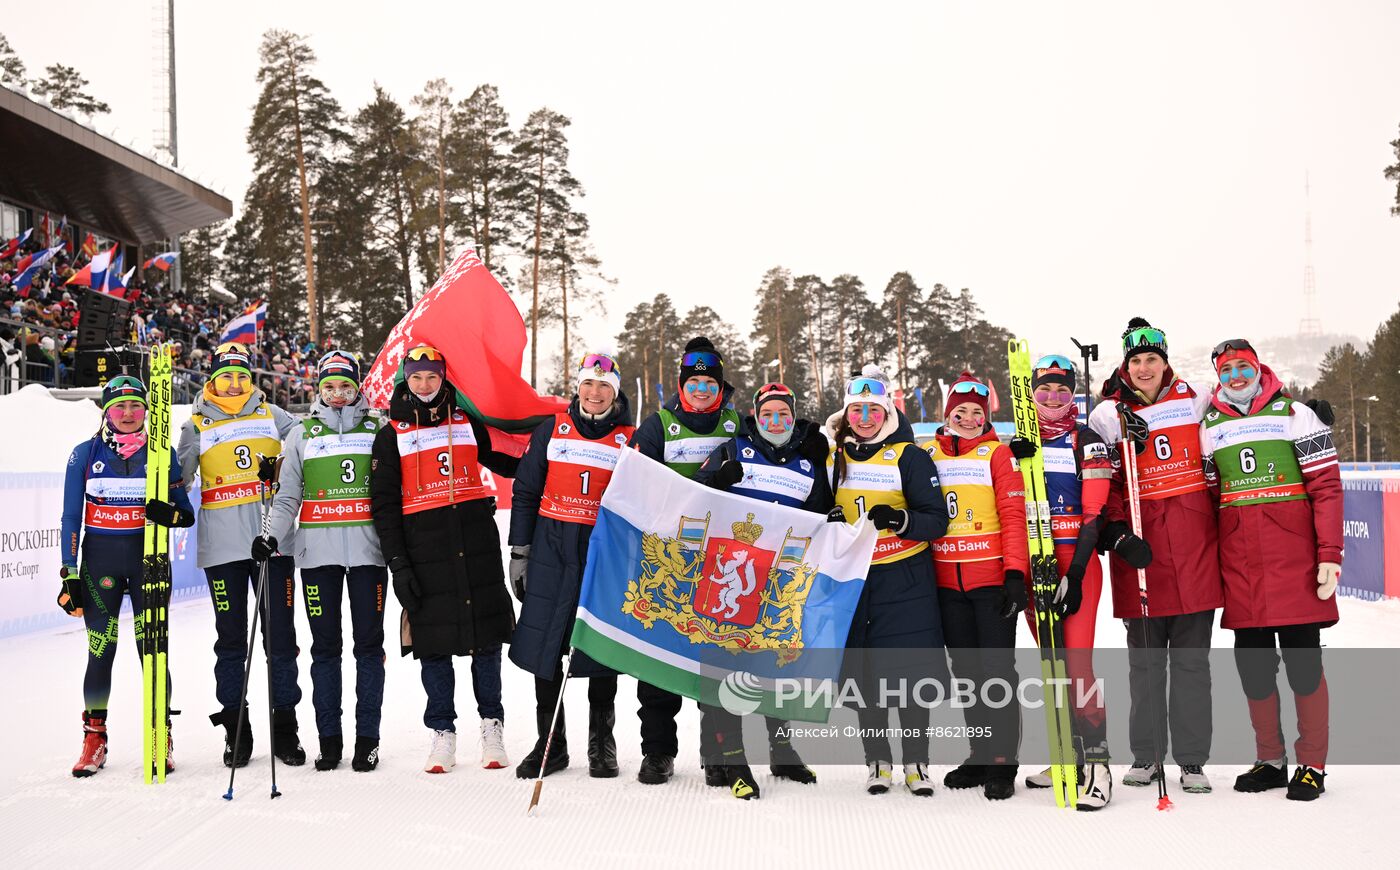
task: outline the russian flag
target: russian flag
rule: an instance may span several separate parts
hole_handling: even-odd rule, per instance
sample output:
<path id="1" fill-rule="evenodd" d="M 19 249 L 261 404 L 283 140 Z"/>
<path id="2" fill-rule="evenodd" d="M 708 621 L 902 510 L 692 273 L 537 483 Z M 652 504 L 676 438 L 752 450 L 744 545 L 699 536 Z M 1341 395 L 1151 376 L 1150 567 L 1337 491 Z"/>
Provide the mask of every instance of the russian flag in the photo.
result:
<path id="1" fill-rule="evenodd" d="M 117 257 L 115 269 L 120 270 L 121 257 L 118 246 L 114 245 L 108 249 L 97 253 L 86 266 L 78 270 L 65 284 L 77 284 L 101 291 L 105 286 L 105 276 L 108 269 L 112 267 L 113 256 Z"/>
<path id="2" fill-rule="evenodd" d="M 14 286 L 23 296 L 27 296 L 29 287 L 35 277 L 55 254 L 62 249 L 64 245 L 60 244 L 25 258 L 22 262 L 26 264 L 14 281 Z"/>
<path id="3" fill-rule="evenodd" d="M 226 326 L 220 339 L 220 344 L 227 342 L 237 342 L 248 346 L 256 342 L 257 334 L 265 322 L 267 306 L 265 302 L 231 320 Z"/>
<path id="4" fill-rule="evenodd" d="M 155 268 L 161 271 L 169 271 L 173 265 L 178 255 L 178 251 L 169 251 L 154 255 L 143 264 L 142 268 L 145 269 Z"/>
<path id="5" fill-rule="evenodd" d="M 34 229 L 32 228 L 26 230 L 20 235 L 8 241 L 5 245 L 3 251 L 0 251 L 0 260 L 8 259 L 14 256 L 22 245 L 29 239 Z"/>

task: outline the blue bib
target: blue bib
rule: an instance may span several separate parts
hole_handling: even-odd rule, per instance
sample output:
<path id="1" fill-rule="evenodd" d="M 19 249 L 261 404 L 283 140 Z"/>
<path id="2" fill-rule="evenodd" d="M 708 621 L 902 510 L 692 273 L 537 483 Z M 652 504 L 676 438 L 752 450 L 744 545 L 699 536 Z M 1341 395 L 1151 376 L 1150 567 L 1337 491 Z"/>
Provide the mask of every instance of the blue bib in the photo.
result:
<path id="1" fill-rule="evenodd" d="M 740 482 L 731 487 L 730 492 L 752 498 L 796 508 L 801 508 L 812 491 L 817 468 L 808 460 L 797 456 L 785 464 L 770 461 L 748 436 L 740 435 L 734 441 L 736 457 L 743 467 L 744 475 Z"/>

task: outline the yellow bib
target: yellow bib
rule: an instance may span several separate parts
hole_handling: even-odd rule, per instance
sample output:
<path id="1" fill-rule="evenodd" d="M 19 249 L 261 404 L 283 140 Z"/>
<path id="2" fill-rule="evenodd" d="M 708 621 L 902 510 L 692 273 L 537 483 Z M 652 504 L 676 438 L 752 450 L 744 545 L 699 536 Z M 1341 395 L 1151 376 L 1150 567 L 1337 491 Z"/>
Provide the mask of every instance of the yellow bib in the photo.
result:
<path id="1" fill-rule="evenodd" d="M 990 465 L 996 449 L 1006 449 L 1002 444 L 979 444 L 972 452 L 959 456 L 946 453 L 939 442 L 935 441 L 927 448 L 938 470 L 939 480 L 946 503 L 949 520 L 946 535 L 934 543 L 934 559 L 940 562 L 972 562 L 1000 558 L 1002 554 L 1001 527 Z"/>
<path id="2" fill-rule="evenodd" d="M 207 417 L 195 416 L 192 421 L 200 436 L 201 509 L 217 509 L 259 501 L 259 488 L 257 476 L 257 455 L 275 456 L 281 452 L 281 443 L 275 422 L 267 405 L 263 404 L 250 416 L 215 421 Z"/>
<path id="3" fill-rule="evenodd" d="M 846 455 L 845 476 L 836 491 L 836 504 L 842 508 L 849 521 L 867 515 L 870 508 L 877 504 L 885 504 L 897 509 L 908 510 L 898 463 L 904 450 L 913 445 L 910 441 L 890 445 L 863 462 Z M 897 536 L 890 530 L 880 530 L 871 564 L 879 564 L 901 560 L 928 548 L 928 542 L 908 540 Z M 833 475 L 835 455 L 834 450 L 828 457 L 828 478 Z"/>

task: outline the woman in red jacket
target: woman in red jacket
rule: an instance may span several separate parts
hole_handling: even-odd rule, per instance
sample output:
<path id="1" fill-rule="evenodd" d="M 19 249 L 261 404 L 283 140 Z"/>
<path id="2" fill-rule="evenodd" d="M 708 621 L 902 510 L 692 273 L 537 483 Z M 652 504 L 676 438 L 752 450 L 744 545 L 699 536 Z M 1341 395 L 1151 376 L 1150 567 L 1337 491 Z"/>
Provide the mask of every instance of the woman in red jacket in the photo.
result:
<path id="1" fill-rule="evenodd" d="M 1016 615 L 1028 605 L 1026 581 L 1029 565 L 1023 481 L 1012 460 L 1012 450 L 1001 443 L 987 420 L 989 388 L 966 370 L 951 387 L 945 411 L 946 424 L 928 450 L 936 464 L 949 518 L 947 535 L 932 544 L 944 638 L 955 675 L 973 681 L 981 701 L 981 687 L 987 680 L 1002 679 L 1014 687 L 1018 682 L 1014 658 Z M 988 799 L 1007 799 L 1014 793 L 1020 732 L 1020 709 L 1015 703 L 994 707 L 978 702 L 965 708 L 972 753 L 966 762 L 946 775 L 944 786 L 956 789 L 982 786 Z"/>
<path id="2" fill-rule="evenodd" d="M 1256 738 L 1256 764 L 1235 781 L 1235 791 L 1260 792 L 1286 786 L 1289 800 L 1313 800 L 1322 794 L 1328 741 L 1329 700 L 1320 651 L 1320 630 L 1338 622 L 1335 592 L 1341 569 L 1343 499 L 1339 468 L 1330 428 L 1309 407 L 1293 401 L 1247 341 L 1234 339 L 1218 345 L 1212 357 L 1219 380 L 1200 430 L 1208 480 L 1219 496 L 1220 559 L 1225 595 L 1222 627 L 1235 630 L 1236 661 Z M 1289 782 L 1276 679 L 1281 655 L 1294 696 L 1299 734 L 1295 747 L 1297 770 Z"/>
<path id="3" fill-rule="evenodd" d="M 1143 541 L 1131 538 L 1124 498 L 1123 462 L 1114 480 L 1099 546 L 1109 552 L 1114 616 L 1123 619 L 1128 632 L 1130 701 L 1129 736 L 1135 762 L 1121 781 L 1128 786 L 1147 786 L 1159 778 L 1158 761 L 1166 757 L 1168 745 L 1181 770 L 1181 785 L 1187 792 L 1206 793 L 1212 789 L 1203 769 L 1210 751 L 1212 733 L 1211 680 L 1208 653 L 1217 608 L 1224 603 L 1218 560 L 1215 505 L 1206 485 L 1198 428 L 1209 401 L 1209 391 L 1177 378 L 1168 364 L 1166 335 L 1141 318 L 1133 318 L 1122 336 L 1124 361 L 1103 385 L 1103 401 L 1091 413 L 1089 425 L 1109 443 L 1121 441 L 1120 426 L 1126 426 L 1136 452 Z M 1136 569 L 1145 567 L 1148 611 L 1144 618 Z"/>

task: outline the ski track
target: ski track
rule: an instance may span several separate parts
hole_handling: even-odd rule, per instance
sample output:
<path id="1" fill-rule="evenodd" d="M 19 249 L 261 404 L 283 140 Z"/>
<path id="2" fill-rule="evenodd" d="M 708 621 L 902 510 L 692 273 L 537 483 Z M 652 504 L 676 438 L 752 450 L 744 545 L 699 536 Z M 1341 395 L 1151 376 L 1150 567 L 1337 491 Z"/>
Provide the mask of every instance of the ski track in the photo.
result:
<path id="1" fill-rule="evenodd" d="M 128 612 L 123 616 L 111 708 L 107 769 L 84 781 L 68 774 L 80 742 L 81 680 L 86 640 L 79 624 L 0 643 L 0 669 L 14 704 L 0 718 L 0 738 L 8 749 L 0 760 L 0 836 L 11 867 L 63 867 L 97 859 L 107 866 L 224 867 L 252 862 L 440 863 L 494 866 L 613 868 L 660 862 L 677 867 L 711 867 L 720 862 L 780 861 L 817 867 L 955 860 L 990 867 L 1081 866 L 1087 858 L 1130 856 L 1135 867 L 1174 867 L 1206 860 L 1251 866 L 1292 861 L 1316 848 L 1315 831 L 1325 831 L 1328 859 L 1392 863 L 1389 767 L 1340 765 L 1329 770 L 1328 793 L 1312 805 L 1288 802 L 1282 792 L 1242 796 L 1229 788 L 1240 765 L 1209 765 L 1215 793 L 1188 796 L 1176 784 L 1177 768 L 1168 767 L 1174 812 L 1156 812 L 1156 789 L 1117 786 L 1111 806 L 1096 814 L 1058 810 L 1049 792 L 1019 788 L 1013 799 L 992 805 L 975 789 L 956 793 L 940 785 L 948 765 L 934 765 L 935 797 L 918 799 L 899 786 L 883 797 L 864 794 L 862 768 L 820 766 L 815 787 L 775 780 L 758 764 L 762 800 L 744 803 L 705 785 L 696 758 L 698 715 L 689 701 L 679 718 L 681 752 L 674 781 L 651 787 L 634 781 L 640 757 L 634 680 L 619 681 L 617 733 L 621 776 L 613 781 L 587 777 L 584 687 L 572 682 L 568 694 L 572 768 L 546 779 L 537 816 L 526 817 L 533 781 L 515 779 L 514 770 L 482 771 L 467 661 L 458 660 L 459 766 L 448 775 L 432 776 L 419 769 L 429 742 L 420 718 L 424 699 L 415 661 L 397 657 L 391 630 L 379 770 L 362 775 L 349 769 L 353 729 L 353 657 L 345 656 L 344 697 L 347 756 L 336 772 L 315 772 L 316 739 L 309 678 L 309 636 L 302 607 L 296 612 L 303 696 L 298 713 L 309 763 L 302 768 L 277 767 L 281 799 L 269 800 L 265 673 L 259 653 L 250 688 L 255 747 L 252 763 L 237 773 L 234 802 L 223 801 L 229 773 L 220 763 L 222 732 L 204 718 L 214 710 L 212 613 L 203 597 L 174 605 L 171 636 L 177 770 L 164 786 L 145 786 L 139 778 L 140 676 Z M 1323 636 L 1335 646 L 1393 646 L 1400 622 L 1400 603 L 1342 600 L 1342 623 Z M 515 763 L 533 743 L 533 680 L 509 662 L 505 664 L 506 745 Z M 1101 603 L 1100 646 L 1123 646 L 1123 631 Z M 1229 646 L 1232 633 L 1216 630 L 1214 645 Z M 397 625 L 397 607 L 391 603 L 385 625 Z"/>

